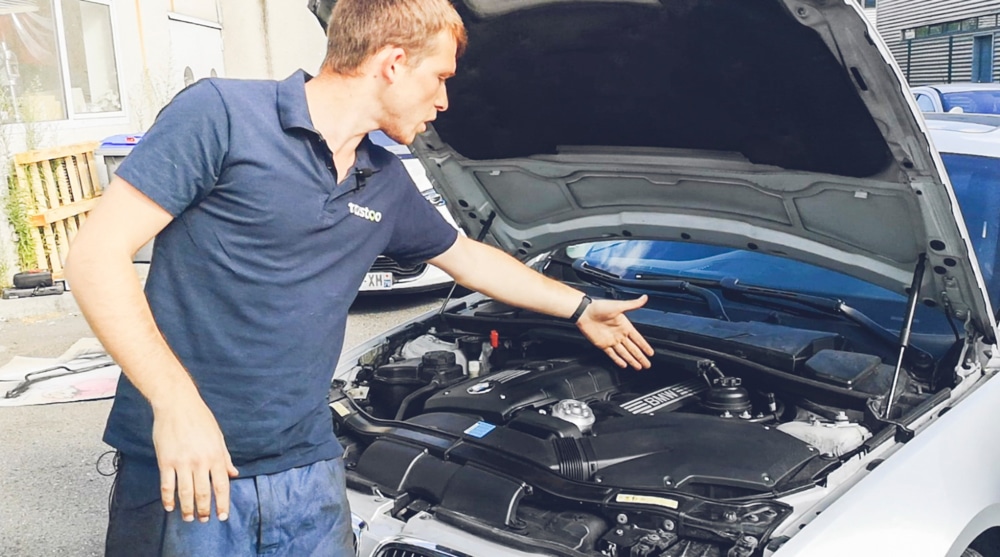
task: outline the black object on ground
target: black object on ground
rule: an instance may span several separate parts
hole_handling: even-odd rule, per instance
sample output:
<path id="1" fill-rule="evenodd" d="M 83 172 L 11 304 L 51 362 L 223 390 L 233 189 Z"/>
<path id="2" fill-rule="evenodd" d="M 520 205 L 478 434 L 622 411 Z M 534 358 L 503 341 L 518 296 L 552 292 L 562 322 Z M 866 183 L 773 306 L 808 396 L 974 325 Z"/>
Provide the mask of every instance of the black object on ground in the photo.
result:
<path id="1" fill-rule="evenodd" d="M 33 289 L 39 287 L 51 287 L 54 283 L 51 272 L 46 270 L 34 270 L 30 271 L 17 273 L 13 277 L 13 286 L 17 289 Z"/>
<path id="2" fill-rule="evenodd" d="M 41 286 L 30 288 L 5 288 L 0 296 L 3 299 L 14 299 L 52 295 L 62 295 L 66 290 L 64 282 L 61 281 L 49 286 Z"/>
<path id="3" fill-rule="evenodd" d="M 66 365 L 60 365 L 28 373 L 23 381 L 5 394 L 5 398 L 15 398 L 23 394 L 33 385 L 47 380 L 94 370 L 115 365 L 115 362 L 106 354 L 93 354 L 82 356 L 77 360 L 89 360 L 96 363 L 77 368 L 71 368 Z"/>

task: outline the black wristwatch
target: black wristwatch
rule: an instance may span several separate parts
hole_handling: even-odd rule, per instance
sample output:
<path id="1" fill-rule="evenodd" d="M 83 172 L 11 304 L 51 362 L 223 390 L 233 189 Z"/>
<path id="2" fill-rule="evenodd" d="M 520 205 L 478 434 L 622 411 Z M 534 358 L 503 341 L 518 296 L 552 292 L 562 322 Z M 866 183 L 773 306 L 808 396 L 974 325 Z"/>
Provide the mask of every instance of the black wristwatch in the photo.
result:
<path id="1" fill-rule="evenodd" d="M 585 311 L 587 307 L 591 304 L 593 300 L 587 295 L 584 295 L 574 313 L 570 316 L 569 320 L 574 323 L 576 323 Z"/>

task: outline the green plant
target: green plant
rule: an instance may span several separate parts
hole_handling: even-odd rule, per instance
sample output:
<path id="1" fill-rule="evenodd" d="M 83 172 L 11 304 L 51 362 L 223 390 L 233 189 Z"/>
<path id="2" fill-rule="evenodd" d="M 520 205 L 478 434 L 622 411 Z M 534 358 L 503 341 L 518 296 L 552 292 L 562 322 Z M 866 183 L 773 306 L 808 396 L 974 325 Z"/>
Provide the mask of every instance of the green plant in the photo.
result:
<path id="1" fill-rule="evenodd" d="M 13 232 L 12 236 L 17 267 L 21 270 L 34 269 L 39 264 L 36 260 L 36 241 L 32 231 L 29 216 L 33 207 L 29 192 L 18 182 L 13 165 L 13 153 L 16 143 L 13 138 L 12 126 L 20 126 L 24 133 L 23 148 L 29 150 L 40 148 L 46 143 L 51 130 L 40 118 L 31 105 L 16 101 L 8 88 L 0 86 L 0 172 L 6 172 L 7 188 L 0 187 L 0 209 L 4 212 Z M 0 283 L 8 282 L 13 261 L 0 254 Z M 38 78 L 28 81 L 27 91 L 42 90 Z"/>
<path id="2" fill-rule="evenodd" d="M 8 220 L 13 229 L 16 236 L 16 251 L 19 268 L 24 269 L 30 269 L 36 267 L 35 258 L 35 246 L 28 217 L 28 207 L 26 201 L 28 193 L 21 188 L 12 170 L 8 168 L 7 190 L 5 198 L 5 208 Z"/>

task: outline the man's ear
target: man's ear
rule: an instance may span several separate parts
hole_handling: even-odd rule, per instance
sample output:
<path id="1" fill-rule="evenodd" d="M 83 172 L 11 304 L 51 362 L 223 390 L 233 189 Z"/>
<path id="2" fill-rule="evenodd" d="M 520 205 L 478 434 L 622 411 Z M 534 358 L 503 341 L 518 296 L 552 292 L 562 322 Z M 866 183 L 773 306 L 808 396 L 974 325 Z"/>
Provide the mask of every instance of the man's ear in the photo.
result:
<path id="1" fill-rule="evenodd" d="M 407 61 L 406 51 L 402 47 L 387 46 L 377 52 L 373 57 L 374 65 L 377 72 L 378 76 L 386 80 L 390 84 L 395 82 Z"/>

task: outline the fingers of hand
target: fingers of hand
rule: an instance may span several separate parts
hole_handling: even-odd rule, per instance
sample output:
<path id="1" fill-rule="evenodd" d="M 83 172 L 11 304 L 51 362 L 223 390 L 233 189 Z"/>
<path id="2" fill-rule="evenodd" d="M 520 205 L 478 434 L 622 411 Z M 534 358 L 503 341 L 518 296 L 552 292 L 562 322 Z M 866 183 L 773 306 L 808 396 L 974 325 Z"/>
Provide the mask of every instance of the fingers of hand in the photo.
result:
<path id="1" fill-rule="evenodd" d="M 637 309 L 641 307 L 647 303 L 648 299 L 648 295 L 645 294 L 632 301 L 632 309 Z"/>
<path id="2" fill-rule="evenodd" d="M 177 495 L 183 520 L 187 522 L 193 521 L 194 517 L 194 483 L 192 471 L 188 468 L 177 468 Z"/>
<path id="3" fill-rule="evenodd" d="M 208 522 L 211 512 L 212 490 L 212 485 L 209 470 L 201 469 L 193 474 L 194 487 L 195 491 L 194 495 L 196 508 L 195 509 L 197 517 L 200 522 Z"/>
<path id="4" fill-rule="evenodd" d="M 643 368 L 642 364 L 636 357 L 628 345 L 634 346 L 630 341 L 626 340 L 617 344 L 613 348 L 616 354 L 631 367 L 638 370 Z M 646 360 L 643 355 L 643 360 Z"/>
<path id="5" fill-rule="evenodd" d="M 640 308 L 646 304 L 648 300 L 648 295 L 643 295 L 638 298 L 630 300 L 614 301 L 614 311 L 618 313 L 622 313 L 634 310 Z"/>
<path id="6" fill-rule="evenodd" d="M 174 469 L 168 467 L 160 470 L 161 495 L 161 499 L 165 512 L 173 512 L 175 503 L 176 478 Z"/>
<path id="7" fill-rule="evenodd" d="M 605 354 L 619 367 L 624 368 L 628 365 L 625 360 L 618 356 L 616 352 L 614 347 L 609 347 L 604 349 Z"/>
<path id="8" fill-rule="evenodd" d="M 640 347 L 635 342 L 629 338 L 626 338 L 621 344 L 627 352 L 631 355 L 633 359 L 639 366 L 633 365 L 636 369 L 647 369 L 651 367 L 651 363 Z"/>
<path id="9" fill-rule="evenodd" d="M 223 466 L 219 466 L 212 469 L 211 474 L 211 481 L 216 503 L 216 507 L 217 515 L 220 521 L 226 521 L 229 515 L 230 495 L 230 488 L 229 477 L 227 467 Z M 230 463 L 229 468 L 233 467 Z"/>
<path id="10" fill-rule="evenodd" d="M 645 338 L 637 331 L 633 329 L 628 336 L 631 341 L 637 345 L 642 352 L 648 356 L 652 356 L 654 354 L 654 350 Z"/>
<path id="11" fill-rule="evenodd" d="M 161 499 L 165 512 L 172 512 L 177 504 L 178 498 L 183 521 L 192 522 L 196 515 L 199 521 L 206 522 L 210 519 L 212 501 L 214 496 L 218 518 L 223 521 L 228 519 L 230 503 L 230 488 L 229 477 L 236 477 L 237 471 L 230 462 L 226 465 L 219 465 L 208 471 L 203 469 L 193 470 L 189 468 L 161 468 Z"/>

